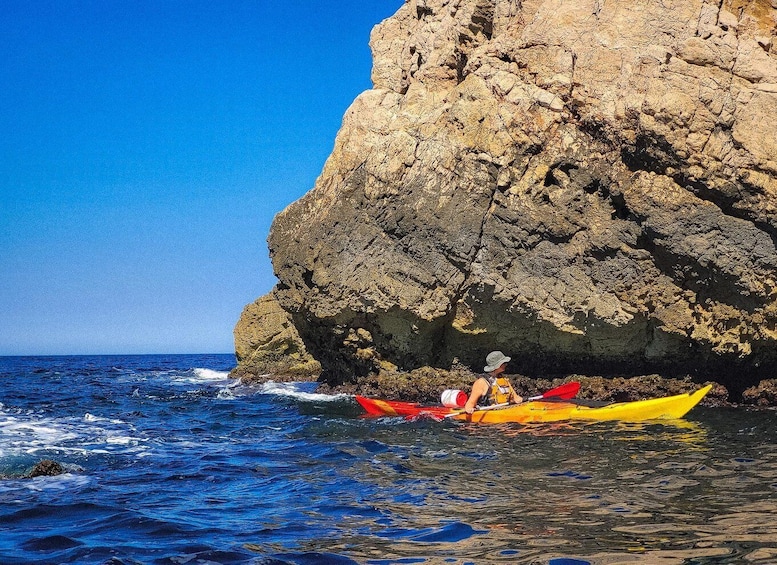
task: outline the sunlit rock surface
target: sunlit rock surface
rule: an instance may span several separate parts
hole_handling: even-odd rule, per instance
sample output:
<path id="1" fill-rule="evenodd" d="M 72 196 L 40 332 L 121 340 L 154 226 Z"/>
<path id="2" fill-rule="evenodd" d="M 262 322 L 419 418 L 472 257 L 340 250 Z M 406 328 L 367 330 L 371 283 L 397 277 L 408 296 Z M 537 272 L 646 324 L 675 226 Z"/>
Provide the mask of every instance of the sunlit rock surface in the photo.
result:
<path id="1" fill-rule="evenodd" d="M 595 374 L 699 374 L 741 391 L 777 370 L 777 84 L 776 5 L 773 0 L 708 2 L 699 1 L 479 0 L 410 0 L 371 32 L 374 88 L 360 95 L 346 113 L 332 153 L 312 190 L 276 217 L 268 241 L 278 285 L 268 300 L 278 303 L 330 384 L 355 379 L 375 370 L 451 367 L 456 361 L 479 370 L 486 352 L 498 348 L 513 356 L 512 371 L 530 374 L 573 372 Z M 243 320 L 234 333 L 242 363 L 273 340 L 247 340 Z"/>

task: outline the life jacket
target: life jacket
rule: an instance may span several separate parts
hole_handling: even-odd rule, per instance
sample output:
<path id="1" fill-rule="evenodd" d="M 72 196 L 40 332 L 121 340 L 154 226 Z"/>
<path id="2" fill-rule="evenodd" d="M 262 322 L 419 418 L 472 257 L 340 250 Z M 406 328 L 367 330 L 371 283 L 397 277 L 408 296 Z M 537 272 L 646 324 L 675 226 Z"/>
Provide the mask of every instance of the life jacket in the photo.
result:
<path id="1" fill-rule="evenodd" d="M 479 404 L 485 406 L 497 404 L 503 404 L 509 402 L 511 395 L 511 387 L 508 379 L 500 376 L 495 378 L 487 374 L 485 377 L 490 386 L 489 392 L 484 396 Z"/>

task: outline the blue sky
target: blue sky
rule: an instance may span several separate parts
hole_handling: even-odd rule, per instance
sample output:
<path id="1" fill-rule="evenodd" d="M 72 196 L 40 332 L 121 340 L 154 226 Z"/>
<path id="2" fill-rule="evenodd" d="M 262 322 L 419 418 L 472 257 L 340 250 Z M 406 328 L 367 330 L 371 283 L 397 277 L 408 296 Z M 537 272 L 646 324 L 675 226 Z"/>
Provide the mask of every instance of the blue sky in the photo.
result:
<path id="1" fill-rule="evenodd" d="M 370 88 L 371 55 L 368 45 L 370 29 L 399 9 L 403 0 L 343 0 L 324 4 L 312 1 L 112 0 L 0 1 L 0 328 L 0 355 L 233 352 L 232 330 L 244 305 L 269 291 L 275 283 L 265 241 L 274 215 L 311 188 L 333 146 L 345 110 L 359 93 Z"/>

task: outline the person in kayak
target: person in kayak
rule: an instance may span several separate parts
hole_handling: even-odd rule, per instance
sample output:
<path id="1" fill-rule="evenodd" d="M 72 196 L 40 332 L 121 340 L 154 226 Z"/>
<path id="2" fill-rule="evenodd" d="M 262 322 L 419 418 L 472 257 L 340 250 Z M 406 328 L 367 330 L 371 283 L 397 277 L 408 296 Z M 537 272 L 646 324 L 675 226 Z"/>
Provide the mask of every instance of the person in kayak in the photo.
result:
<path id="1" fill-rule="evenodd" d="M 487 355 L 484 370 L 486 374 L 481 376 L 474 382 L 471 392 L 463 410 L 468 414 L 472 414 L 478 405 L 485 406 L 510 402 L 517 404 L 523 403 L 523 398 L 514 391 L 508 379 L 502 376 L 511 358 L 505 355 L 500 351 L 493 351 Z"/>

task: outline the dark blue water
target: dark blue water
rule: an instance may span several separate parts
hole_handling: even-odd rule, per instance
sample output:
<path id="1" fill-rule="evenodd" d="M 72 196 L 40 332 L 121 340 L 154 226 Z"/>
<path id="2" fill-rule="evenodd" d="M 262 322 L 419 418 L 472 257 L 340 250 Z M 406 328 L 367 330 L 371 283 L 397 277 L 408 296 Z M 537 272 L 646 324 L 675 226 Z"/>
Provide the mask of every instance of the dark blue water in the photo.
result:
<path id="1" fill-rule="evenodd" d="M 456 422 L 408 421 L 400 418 L 364 419 L 351 397 L 316 395 L 310 385 L 274 384 L 251 387 L 227 379 L 233 356 L 153 356 L 0 358 L 0 476 L 0 559 L 1 564 L 315 564 L 512 563 L 562 565 L 633 563 L 689 564 L 777 563 L 777 424 L 775 411 L 695 408 L 684 421 L 638 424 L 623 423 L 480 426 Z M 41 459 L 55 459 L 68 471 L 58 477 L 19 478 Z"/>

